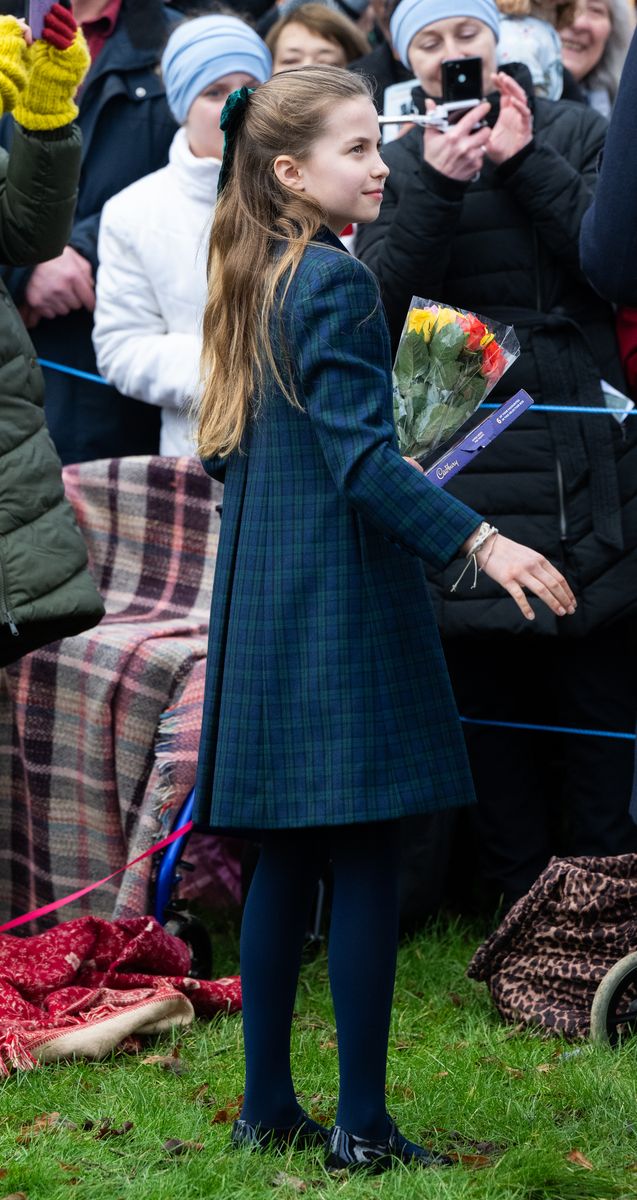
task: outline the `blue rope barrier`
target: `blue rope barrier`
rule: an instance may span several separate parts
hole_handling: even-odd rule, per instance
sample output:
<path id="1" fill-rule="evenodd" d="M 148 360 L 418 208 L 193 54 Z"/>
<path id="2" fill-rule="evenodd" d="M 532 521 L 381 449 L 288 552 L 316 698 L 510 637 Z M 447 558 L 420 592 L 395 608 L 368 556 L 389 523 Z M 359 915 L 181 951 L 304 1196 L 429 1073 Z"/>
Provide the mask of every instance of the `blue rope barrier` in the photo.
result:
<path id="1" fill-rule="evenodd" d="M 583 414 L 601 414 L 612 415 L 618 410 L 612 410 L 605 407 L 548 405 L 533 404 L 534 411 Z M 40 366 L 106 386 L 111 386 L 103 377 L 44 359 L 38 359 Z M 502 405 L 495 403 L 481 405 L 482 409 L 498 409 Z M 637 408 L 623 414 L 629 416 L 637 416 Z"/>
<path id="2" fill-rule="evenodd" d="M 67 374 L 93 382 L 95 382 L 106 386 L 110 386 L 107 381 L 103 377 L 74 368 L 56 363 L 49 360 L 39 358 L 38 362 L 41 367 Z"/>
<path id="3" fill-rule="evenodd" d="M 523 723 L 508 722 L 504 721 L 468 718 L 461 716 L 460 721 L 466 724 L 508 729 L 514 729 L 530 731 L 538 731 L 554 733 L 561 733 L 635 741 L 637 735 L 623 732 L 583 729 L 575 727 L 568 727 Z"/>

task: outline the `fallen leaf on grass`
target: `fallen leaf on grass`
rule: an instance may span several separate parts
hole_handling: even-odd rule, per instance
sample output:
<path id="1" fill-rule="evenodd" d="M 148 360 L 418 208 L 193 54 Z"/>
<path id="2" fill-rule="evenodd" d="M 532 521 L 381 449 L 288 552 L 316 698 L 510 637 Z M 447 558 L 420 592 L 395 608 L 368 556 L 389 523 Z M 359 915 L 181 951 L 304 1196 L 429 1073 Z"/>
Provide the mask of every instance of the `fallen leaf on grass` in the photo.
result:
<path id="1" fill-rule="evenodd" d="M 555 1064 L 541 1063 L 536 1068 L 537 1072 L 542 1073 L 549 1073 L 553 1068 Z"/>
<path id="2" fill-rule="evenodd" d="M 70 1178 L 66 1181 L 70 1184 L 75 1184 L 81 1181 L 80 1169 L 75 1165 L 59 1162 L 58 1165 L 61 1170 L 69 1174 Z"/>
<path id="3" fill-rule="evenodd" d="M 218 1103 L 216 1098 L 210 1090 L 210 1085 L 205 1083 L 198 1086 L 191 1094 L 190 1098 L 193 1103 L 204 1106 L 208 1106 L 217 1108 Z"/>
<path id="4" fill-rule="evenodd" d="M 457 1151 L 449 1150 L 444 1154 L 454 1162 L 470 1169 L 479 1169 L 493 1165 L 493 1161 L 491 1156 L 484 1154 L 476 1154 L 462 1153 Z"/>
<path id="5" fill-rule="evenodd" d="M 53 1128 L 61 1128 L 69 1130 L 77 1130 L 78 1126 L 73 1122 L 61 1116 L 59 1112 L 41 1114 L 36 1117 L 32 1123 L 21 1127 L 20 1133 L 16 1140 L 18 1144 L 29 1144 L 33 1138 L 44 1132 Z"/>
<path id="6" fill-rule="evenodd" d="M 156 1065 L 163 1069 L 176 1075 L 181 1075 L 187 1072 L 189 1068 L 186 1062 L 173 1054 L 168 1056 L 155 1054 L 146 1057 L 141 1060 L 142 1065 Z"/>
<path id="7" fill-rule="evenodd" d="M 111 1118 L 106 1118 L 100 1125 L 94 1135 L 97 1140 L 102 1140 L 106 1138 L 123 1136 L 131 1131 L 135 1127 L 131 1121 L 126 1121 L 119 1127 L 114 1126 Z"/>
<path id="8" fill-rule="evenodd" d="M 136 1035 L 128 1035 L 120 1041 L 115 1049 L 116 1055 L 136 1055 L 140 1053 L 144 1045 L 142 1038 Z"/>
<path id="9" fill-rule="evenodd" d="M 169 1154 L 176 1156 L 183 1154 L 191 1150 L 200 1151 L 204 1149 L 204 1144 L 197 1142 L 184 1140 L 176 1138 L 169 1138 L 163 1142 L 162 1148 Z"/>
<path id="10" fill-rule="evenodd" d="M 307 1183 L 298 1177 L 292 1176 L 284 1172 L 278 1172 L 271 1182 L 271 1187 L 286 1187 L 297 1193 L 305 1193 L 307 1190 Z"/>
<path id="11" fill-rule="evenodd" d="M 510 1066 L 499 1057 L 492 1055 L 482 1057 L 477 1061 L 483 1065 L 488 1065 L 492 1064 L 498 1066 L 509 1074 L 515 1078 L 522 1078 L 524 1075 L 524 1070 Z"/>
<path id="12" fill-rule="evenodd" d="M 1 1198 L 1 1200 L 28 1200 L 27 1194 L 23 1192 L 19 1192 L 17 1193 L 12 1193 Z"/>
<path id="13" fill-rule="evenodd" d="M 244 1096 L 242 1094 L 224 1108 L 217 1110 L 211 1120 L 213 1124 L 218 1123 L 230 1123 L 235 1120 L 239 1116 L 243 1103 Z"/>
<path id="14" fill-rule="evenodd" d="M 460 1008 L 464 1007 L 466 1003 L 466 999 L 456 992 L 450 992 L 448 996 L 449 999 L 454 1006 Z"/>
<path id="15" fill-rule="evenodd" d="M 566 1159 L 571 1162 L 587 1170 L 595 1170 L 594 1165 L 584 1155 L 581 1151 L 575 1149 L 566 1154 Z"/>
<path id="16" fill-rule="evenodd" d="M 436 1079 L 445 1077 L 449 1075 L 449 1072 L 445 1070 L 437 1072 L 433 1076 L 433 1078 Z"/>

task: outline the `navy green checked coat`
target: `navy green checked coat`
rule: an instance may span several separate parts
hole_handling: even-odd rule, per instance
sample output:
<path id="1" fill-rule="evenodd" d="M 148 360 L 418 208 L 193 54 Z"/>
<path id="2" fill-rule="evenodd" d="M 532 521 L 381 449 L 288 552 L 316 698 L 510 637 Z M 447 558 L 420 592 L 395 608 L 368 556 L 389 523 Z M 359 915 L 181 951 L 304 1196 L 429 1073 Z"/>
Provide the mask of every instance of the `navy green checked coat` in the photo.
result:
<path id="1" fill-rule="evenodd" d="M 263 397 L 245 439 L 245 452 L 204 463 L 208 472 L 225 483 L 221 531 L 213 592 L 206 688 L 194 819 L 200 828 L 251 830 L 377 821 L 470 803 L 473 791 L 462 735 L 424 576 L 423 561 L 437 568 L 446 565 L 481 521 L 480 516 L 434 486 L 400 457 L 393 428 L 390 345 L 377 285 L 370 271 L 327 232 L 307 249 L 284 302 L 284 324 L 303 412 L 294 407 L 273 383 Z"/>

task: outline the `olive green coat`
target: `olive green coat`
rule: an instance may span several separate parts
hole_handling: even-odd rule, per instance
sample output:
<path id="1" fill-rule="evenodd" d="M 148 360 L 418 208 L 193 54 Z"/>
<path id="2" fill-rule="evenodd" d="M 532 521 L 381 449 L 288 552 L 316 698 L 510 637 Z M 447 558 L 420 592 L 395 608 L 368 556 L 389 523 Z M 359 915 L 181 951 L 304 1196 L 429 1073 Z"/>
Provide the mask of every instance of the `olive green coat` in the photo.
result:
<path id="1" fill-rule="evenodd" d="M 86 550 L 71 507 L 65 498 L 59 459 L 45 425 L 43 407 L 44 383 L 32 343 L 8 293 L 0 281 L 0 667 L 15 660 L 30 650 L 95 625 L 103 614 L 103 606 L 86 567 Z M 50 133 L 27 133 L 18 126 L 10 155 L 0 150 L 0 262 L 11 266 L 32 265 L 59 256 L 68 240 L 74 210 L 80 166 L 81 140 L 75 125 Z"/>

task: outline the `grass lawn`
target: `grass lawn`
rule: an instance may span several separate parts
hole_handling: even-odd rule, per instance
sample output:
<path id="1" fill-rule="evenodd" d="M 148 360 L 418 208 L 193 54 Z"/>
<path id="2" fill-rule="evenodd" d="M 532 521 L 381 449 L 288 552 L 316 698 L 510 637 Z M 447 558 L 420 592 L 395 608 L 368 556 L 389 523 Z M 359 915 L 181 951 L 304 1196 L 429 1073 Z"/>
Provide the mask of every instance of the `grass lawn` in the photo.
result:
<path id="1" fill-rule="evenodd" d="M 414 1197 L 495 1200 L 568 1200 L 637 1197 L 637 1039 L 615 1052 L 584 1046 L 575 1055 L 568 1043 L 515 1032 L 501 1024 L 483 987 L 466 980 L 465 970 L 477 935 L 461 925 L 440 925 L 404 943 L 400 955 L 389 1068 L 388 1107 L 405 1133 L 458 1157 L 456 1167 L 440 1170 L 397 1169 L 380 1177 L 327 1178 L 318 1152 L 259 1155 L 228 1150 L 229 1127 L 242 1086 L 241 1017 L 223 1018 L 147 1044 L 139 1054 L 121 1054 L 99 1064 L 71 1063 L 16 1075 L 0 1084 L 0 1197 L 22 1195 L 31 1200 L 193 1200 L 206 1197 L 287 1200 L 304 1193 L 311 1197 Z M 305 966 L 298 999 L 294 1038 L 297 1087 L 312 1115 L 327 1122 L 334 1118 L 337 1081 L 335 1036 L 324 954 Z M 216 973 L 236 971 L 236 937 L 229 933 L 218 944 Z M 175 1050 L 174 1066 L 141 1061 L 150 1054 L 168 1056 Z"/>

